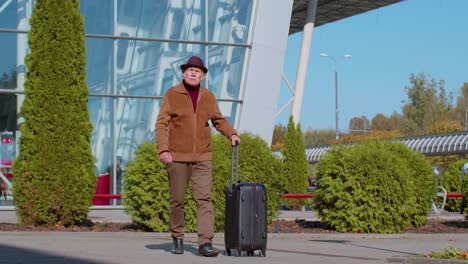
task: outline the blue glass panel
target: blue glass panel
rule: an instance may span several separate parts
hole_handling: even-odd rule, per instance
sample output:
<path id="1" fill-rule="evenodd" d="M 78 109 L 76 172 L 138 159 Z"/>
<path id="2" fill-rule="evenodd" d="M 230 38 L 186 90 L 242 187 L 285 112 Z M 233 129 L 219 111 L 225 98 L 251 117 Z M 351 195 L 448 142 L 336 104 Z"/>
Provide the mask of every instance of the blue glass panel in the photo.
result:
<path id="1" fill-rule="evenodd" d="M 209 55 L 208 66 L 211 73 L 206 77 L 208 78 L 209 88 L 215 95 L 219 99 L 239 99 L 240 89 L 246 48 L 242 47 L 222 46 L 210 46 L 209 51 Z"/>
<path id="2" fill-rule="evenodd" d="M 17 33 L 0 33 L 0 41 L 1 45 L 0 52 L 0 89 L 16 89 L 16 82 L 17 60 Z"/>
<path id="3" fill-rule="evenodd" d="M 183 44 L 179 44 L 178 51 L 171 51 L 169 43 L 145 41 L 138 41 L 119 40 L 118 48 L 117 67 L 117 84 L 118 94 L 123 95 L 162 96 L 165 91 L 171 86 L 181 81 L 181 74 L 180 65 L 186 62 L 192 54 L 203 57 L 203 45 Z M 125 41 L 125 45 L 119 43 Z"/>
<path id="4" fill-rule="evenodd" d="M 87 81 L 90 93 L 99 94 L 113 94 L 113 40 L 109 39 L 104 39 L 86 38 L 86 42 L 87 70 Z"/>
<path id="5" fill-rule="evenodd" d="M 90 114 L 90 118 L 93 125 L 93 129 L 91 139 L 92 152 L 95 158 L 95 173 L 98 175 L 106 173 L 109 165 L 112 161 L 113 155 L 113 120 L 114 106 L 113 108 L 114 99 L 90 96 L 88 102 L 88 106 Z"/>
<path id="6" fill-rule="evenodd" d="M 17 129 L 17 95 L 13 93 L 0 93 L 0 132 L 9 132 L 14 133 Z"/>
<path id="7" fill-rule="evenodd" d="M 116 155 L 122 158 L 122 162 L 124 166 L 130 161 L 134 159 L 134 153 L 139 146 L 145 142 L 154 142 L 154 130 L 159 100 L 151 99 L 127 98 L 120 98 L 117 103 L 116 116 L 117 120 L 116 127 L 117 144 Z"/>
<path id="8" fill-rule="evenodd" d="M 84 17 L 85 25 L 85 34 L 94 34 L 113 35 L 113 0 L 98 0 L 100 1 L 92 0 L 80 0 L 80 11 Z"/>
<path id="9" fill-rule="evenodd" d="M 31 16 L 31 12 L 34 0 L 0 0 L 0 28 L 8 29 L 12 29 L 27 30 L 29 26 L 28 23 Z"/>
<path id="10" fill-rule="evenodd" d="M 220 110 L 223 115 L 229 122 L 234 128 L 235 126 L 235 121 L 237 108 L 239 104 L 240 103 L 234 102 L 218 102 L 218 105 Z"/>
<path id="11" fill-rule="evenodd" d="M 208 15 L 209 41 L 216 42 L 241 43 L 247 43 L 250 23 L 252 6 L 253 0 L 221 0 L 217 1 L 209 1 Z"/>
<path id="12" fill-rule="evenodd" d="M 17 25 L 18 21 L 17 22 L 18 5 L 17 1 L 1 0 L 0 1 L 0 28 L 11 29 L 17 29 Z"/>
<path id="13" fill-rule="evenodd" d="M 203 16 L 204 4 L 204 0 L 167 0 L 163 1 L 145 0 L 117 0 L 117 30 L 119 34 L 125 33 L 132 37 L 183 40 L 193 40 L 200 41 L 204 40 L 204 20 Z"/>

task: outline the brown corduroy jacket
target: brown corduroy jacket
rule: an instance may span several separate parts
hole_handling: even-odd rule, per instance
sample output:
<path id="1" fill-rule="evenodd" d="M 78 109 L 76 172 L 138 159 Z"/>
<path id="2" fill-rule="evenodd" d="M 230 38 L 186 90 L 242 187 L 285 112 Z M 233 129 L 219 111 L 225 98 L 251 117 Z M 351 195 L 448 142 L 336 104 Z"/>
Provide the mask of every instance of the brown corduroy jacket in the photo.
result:
<path id="1" fill-rule="evenodd" d="M 213 125 L 218 131 L 229 139 L 233 134 L 237 134 L 236 130 L 231 126 L 221 113 L 218 107 L 215 97 L 208 89 L 201 87 L 200 88 L 197 100 L 196 113 L 194 113 L 192 101 L 182 82 L 171 88 L 165 93 L 155 126 L 156 142 L 159 153 L 166 151 L 170 152 L 174 161 L 183 162 L 205 161 L 212 160 L 211 131 L 208 121 L 211 121 Z"/>

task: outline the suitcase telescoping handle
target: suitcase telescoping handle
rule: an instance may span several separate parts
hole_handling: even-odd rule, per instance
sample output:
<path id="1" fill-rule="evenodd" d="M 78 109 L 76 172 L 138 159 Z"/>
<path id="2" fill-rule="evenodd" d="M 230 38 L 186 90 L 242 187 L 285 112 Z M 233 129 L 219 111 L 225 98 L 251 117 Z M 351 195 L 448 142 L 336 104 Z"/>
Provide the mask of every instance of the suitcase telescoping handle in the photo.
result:
<path id="1" fill-rule="evenodd" d="M 240 143 L 236 142 L 237 144 L 233 146 L 231 146 L 231 172 L 230 179 L 229 190 L 232 190 L 234 185 L 238 182 L 238 162 L 239 148 L 239 144 Z M 235 180 L 233 184 L 233 178 L 235 174 Z M 234 163 L 235 160 L 235 165 Z"/>

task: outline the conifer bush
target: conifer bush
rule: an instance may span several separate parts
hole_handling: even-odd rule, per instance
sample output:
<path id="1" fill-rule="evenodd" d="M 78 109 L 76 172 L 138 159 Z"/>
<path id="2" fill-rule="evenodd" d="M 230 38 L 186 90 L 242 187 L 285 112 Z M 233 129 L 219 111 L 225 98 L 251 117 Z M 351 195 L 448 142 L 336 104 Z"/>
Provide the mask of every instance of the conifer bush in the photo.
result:
<path id="1" fill-rule="evenodd" d="M 168 231 L 169 215 L 169 205 L 168 178 L 165 166 L 159 160 L 158 152 L 153 143 L 145 143 L 138 148 L 135 159 L 127 167 L 123 193 L 123 204 L 134 221 L 147 227 L 152 230 L 162 232 Z M 265 184 L 268 192 L 268 221 L 270 222 L 279 215 L 277 209 L 281 201 L 281 191 L 284 185 L 281 175 L 281 162 L 272 153 L 266 142 L 245 132 L 241 136 L 241 145 L 239 151 L 239 180 L 260 182 Z M 231 150 L 230 143 L 223 135 L 214 135 L 212 140 L 213 152 L 213 175 L 212 198 L 215 209 L 215 230 L 219 232 L 224 230 L 224 217 L 225 195 L 229 182 L 230 174 Z M 186 195 L 185 215 L 187 232 L 196 232 L 196 205 L 190 188 Z"/>
<path id="2" fill-rule="evenodd" d="M 316 196 L 313 202 L 314 207 L 323 221 L 341 232 L 349 231 L 371 233 L 397 233 L 401 232 L 410 225 L 419 226 L 425 224 L 434 194 L 435 179 L 432 172 L 431 166 L 427 163 L 422 154 L 413 152 L 403 144 L 386 141 L 369 140 L 362 143 L 347 147 L 342 145 L 335 147 L 320 160 L 316 168 L 318 186 L 315 192 Z"/>
<path id="3" fill-rule="evenodd" d="M 20 153 L 13 165 L 13 194 L 20 225 L 65 225 L 80 224 L 86 219 L 95 189 L 94 160 L 91 152 L 90 139 L 92 128 L 87 107 L 88 91 L 86 80 L 86 66 L 84 28 L 84 20 L 80 13 L 78 0 L 36 0 L 30 22 L 31 28 L 28 37 L 30 52 L 26 58 L 27 70 L 25 88 L 25 99 L 20 111 L 26 122 L 21 126 L 21 136 L 19 140 Z"/>
<path id="4" fill-rule="evenodd" d="M 444 174 L 441 179 L 441 185 L 445 188 L 448 193 L 461 193 L 463 189 L 465 193 L 465 197 L 468 193 L 468 175 L 465 175 L 465 185 L 462 189 L 461 171 L 464 164 L 468 162 L 468 160 L 461 160 L 450 164 L 447 170 Z M 459 212 L 462 200 L 463 199 L 447 199 L 446 204 L 443 210 L 454 212 Z"/>
<path id="5" fill-rule="evenodd" d="M 305 146 L 300 124 L 295 125 L 292 115 L 290 116 L 285 138 L 285 143 L 281 151 L 284 158 L 283 171 L 283 177 L 286 178 L 285 193 L 307 193 L 309 171 L 307 158 L 305 152 Z M 285 203 L 291 206 L 304 205 L 308 202 L 304 199 L 288 199 Z"/>

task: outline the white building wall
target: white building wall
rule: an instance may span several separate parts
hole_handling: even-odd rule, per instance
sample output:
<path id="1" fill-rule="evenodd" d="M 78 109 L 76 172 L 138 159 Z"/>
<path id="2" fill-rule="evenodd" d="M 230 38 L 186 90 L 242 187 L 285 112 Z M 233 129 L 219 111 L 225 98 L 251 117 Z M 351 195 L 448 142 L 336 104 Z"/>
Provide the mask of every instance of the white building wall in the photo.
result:
<path id="1" fill-rule="evenodd" d="M 275 121 L 275 116 L 278 110 L 277 108 L 282 80 L 282 75 L 285 53 L 287 46 L 289 27 L 293 3 L 293 0 L 283 0 L 279 1 L 265 0 L 258 0 L 255 11 L 257 12 L 253 24 L 251 42 L 252 46 L 250 57 L 247 62 L 245 87 L 244 94 L 244 102 L 242 107 L 239 128 L 240 132 L 250 132 L 261 137 L 269 144 L 271 143 Z"/>

